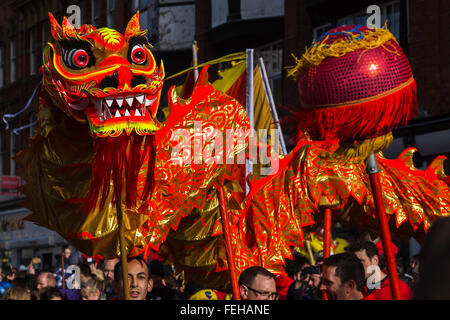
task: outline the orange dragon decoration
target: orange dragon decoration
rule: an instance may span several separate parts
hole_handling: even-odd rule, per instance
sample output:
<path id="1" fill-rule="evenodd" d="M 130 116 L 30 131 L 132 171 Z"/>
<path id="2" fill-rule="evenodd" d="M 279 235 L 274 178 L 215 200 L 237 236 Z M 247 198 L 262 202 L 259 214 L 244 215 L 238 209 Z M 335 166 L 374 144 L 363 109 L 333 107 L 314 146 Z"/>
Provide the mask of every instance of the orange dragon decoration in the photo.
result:
<path id="1" fill-rule="evenodd" d="M 398 229 L 411 235 L 422 223 L 425 231 L 435 218 L 450 213 L 449 185 L 443 181 L 442 158 L 438 158 L 424 173 L 412 166 L 412 150 L 407 150 L 396 161 L 382 158 L 381 150 L 389 144 L 389 126 L 385 126 L 380 134 L 386 138 L 363 136 L 362 140 L 371 139 L 370 144 L 324 139 L 309 130 L 310 117 L 294 150 L 280 161 L 279 172 L 254 182 L 245 204 L 236 202 L 233 193 L 242 191 L 237 181 L 237 161 L 207 161 L 216 156 L 226 159 L 236 159 L 248 150 L 249 122 L 245 109 L 234 99 L 214 89 L 208 81 L 207 68 L 203 69 L 190 97 L 182 100 L 172 87 L 168 92 L 168 106 L 160 106 L 160 96 L 165 74 L 162 62 L 157 66 L 144 30 L 140 29 L 138 12 L 129 22 L 123 35 L 112 29 L 83 25 L 77 30 L 64 18 L 61 26 L 49 13 L 52 38 L 45 49 L 42 68 L 43 84 L 39 100 L 39 129 L 28 148 L 16 156 L 21 175 L 26 182 L 21 191 L 29 198 L 24 205 L 32 211 L 28 219 L 57 232 L 87 255 L 108 258 L 119 256 L 118 227 L 115 205 L 121 198 L 127 255 L 145 254 L 151 249 L 160 253 L 186 271 L 187 276 L 211 288 L 230 290 L 227 259 L 224 244 L 217 189 L 225 187 L 231 222 L 231 235 L 237 273 L 252 265 L 260 265 L 278 274 L 283 274 L 284 259 L 292 257 L 291 246 L 301 246 L 303 242 L 303 228 L 314 224 L 321 206 L 330 206 L 342 221 L 356 222 L 369 226 L 373 221 L 373 201 L 364 168 L 364 145 L 376 152 L 382 171 L 382 179 L 388 215 L 396 217 L 392 221 Z M 243 133 L 236 137 L 231 148 L 215 148 L 218 135 L 225 137 L 227 130 Z M 351 161 L 343 163 L 337 155 L 346 153 L 351 155 Z M 180 138 L 185 145 L 194 147 L 178 150 Z M 350 146 L 358 145 L 358 152 L 350 152 Z M 204 155 L 198 162 L 196 150 Z M 327 115 L 320 112 L 319 119 L 325 119 Z M 199 136 L 203 142 L 196 146 Z M 356 50 L 373 50 L 373 47 Z"/>

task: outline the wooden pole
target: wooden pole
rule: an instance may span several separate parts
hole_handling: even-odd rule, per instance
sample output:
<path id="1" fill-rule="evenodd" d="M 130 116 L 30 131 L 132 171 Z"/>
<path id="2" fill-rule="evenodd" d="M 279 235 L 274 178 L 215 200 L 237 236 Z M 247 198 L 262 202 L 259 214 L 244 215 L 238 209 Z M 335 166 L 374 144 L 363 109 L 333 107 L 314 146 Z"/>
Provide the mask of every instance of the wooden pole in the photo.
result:
<path id="1" fill-rule="evenodd" d="M 125 300 L 130 300 L 130 294 L 128 276 L 127 253 L 125 245 L 125 240 L 123 224 L 123 217 L 121 205 L 122 201 L 120 196 L 116 204 L 117 216 L 119 236 L 120 255 L 122 267 L 123 296 Z"/>
<path id="2" fill-rule="evenodd" d="M 198 63 L 197 52 L 197 41 L 194 41 L 192 45 L 192 49 L 193 63 L 194 67 L 197 67 Z M 195 68 L 194 71 L 194 82 L 195 84 L 197 80 L 199 75 L 199 72 L 197 68 Z"/>
<path id="3" fill-rule="evenodd" d="M 327 207 L 327 208 L 324 209 L 324 224 L 323 245 L 323 255 L 324 259 L 328 258 L 330 256 L 331 250 L 331 209 Z"/>
<path id="4" fill-rule="evenodd" d="M 278 115 L 273 97 L 265 67 L 264 62 L 262 57 L 259 57 L 258 63 L 260 67 L 261 75 L 263 82 L 263 86 L 267 97 L 267 101 L 271 110 L 272 115 L 274 122 L 275 127 L 278 132 L 280 145 L 282 154 L 285 155 L 287 154 L 287 150 L 285 142 Z"/>
<path id="5" fill-rule="evenodd" d="M 231 236 L 229 228 L 230 223 L 228 215 L 227 204 L 225 193 L 223 186 L 218 189 L 219 208 L 222 220 L 223 232 L 225 243 L 227 258 L 228 266 L 230 274 L 230 278 L 232 287 L 233 299 L 236 300 L 240 300 L 240 296 L 237 275 L 235 267 L 234 254 L 231 242 Z"/>
<path id="6" fill-rule="evenodd" d="M 395 256 L 392 249 L 392 242 L 387 220 L 384 201 L 383 202 L 382 189 L 379 174 L 379 170 L 375 154 L 372 153 L 369 157 L 367 163 L 367 172 L 369 176 L 373 194 L 375 206 L 380 226 L 382 242 L 384 251 L 389 274 L 389 280 L 392 296 L 394 300 L 401 300 L 398 276 L 396 266 Z"/>
<path id="7" fill-rule="evenodd" d="M 305 240 L 306 245 L 308 254 L 309 260 L 311 266 L 315 265 L 315 261 L 314 256 L 312 252 L 311 244 L 309 240 Z"/>
<path id="8" fill-rule="evenodd" d="M 325 259 L 329 257 L 331 252 L 331 209 L 327 206 L 324 210 L 324 223 L 323 244 L 323 258 Z M 323 292 L 323 294 L 324 300 L 328 300 L 326 293 L 327 292 Z"/>
<path id="9" fill-rule="evenodd" d="M 250 129 L 253 130 L 254 128 L 254 67 L 254 49 L 246 49 L 246 109 L 250 125 Z M 253 164 L 251 159 L 246 159 L 246 172 L 245 177 L 249 177 L 249 174 L 253 172 Z M 248 195 L 250 188 L 249 184 L 247 183 L 247 179 L 244 179 L 245 183 L 245 195 Z"/>
<path id="10" fill-rule="evenodd" d="M 62 289 L 64 290 L 66 289 L 65 282 L 65 276 L 64 259 L 64 249 L 61 255 L 61 266 L 62 282 Z"/>

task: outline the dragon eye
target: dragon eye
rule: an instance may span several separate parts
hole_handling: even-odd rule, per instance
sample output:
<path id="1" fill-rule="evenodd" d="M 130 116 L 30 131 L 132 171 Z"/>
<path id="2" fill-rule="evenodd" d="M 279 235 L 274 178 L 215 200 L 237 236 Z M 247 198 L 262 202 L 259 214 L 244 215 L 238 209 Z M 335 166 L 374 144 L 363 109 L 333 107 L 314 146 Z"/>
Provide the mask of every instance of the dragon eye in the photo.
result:
<path id="1" fill-rule="evenodd" d="M 147 59 L 147 55 L 145 49 L 141 46 L 143 45 L 135 45 L 132 50 L 131 53 L 131 58 L 132 62 L 137 64 L 141 65 L 145 63 Z"/>
<path id="2" fill-rule="evenodd" d="M 64 53 L 64 60 L 67 66 L 73 69 L 82 69 L 86 67 L 88 65 L 89 61 L 89 56 L 87 52 L 83 49 L 79 49 L 76 48 L 68 50 Z"/>

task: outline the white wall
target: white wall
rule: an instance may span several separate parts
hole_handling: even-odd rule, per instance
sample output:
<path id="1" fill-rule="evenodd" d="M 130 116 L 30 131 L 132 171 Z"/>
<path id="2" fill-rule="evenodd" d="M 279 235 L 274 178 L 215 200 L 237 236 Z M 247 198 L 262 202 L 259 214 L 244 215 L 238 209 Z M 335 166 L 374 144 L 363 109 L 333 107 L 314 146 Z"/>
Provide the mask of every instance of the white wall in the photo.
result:
<path id="1" fill-rule="evenodd" d="M 182 6 L 160 7 L 159 12 L 159 31 L 158 50 L 179 50 L 191 48 L 195 34 L 195 5 L 180 5 Z"/>
<path id="2" fill-rule="evenodd" d="M 241 17 L 243 20 L 248 19 L 265 18 L 269 17 L 284 16 L 284 0 L 241 0 Z M 211 23 L 213 28 L 222 24 L 226 23 L 229 11 L 228 4 L 228 0 L 211 0 Z"/>
<path id="3" fill-rule="evenodd" d="M 249 19 L 271 17 L 280 16 L 284 15 L 284 0 L 241 0 L 241 13 L 242 19 Z"/>

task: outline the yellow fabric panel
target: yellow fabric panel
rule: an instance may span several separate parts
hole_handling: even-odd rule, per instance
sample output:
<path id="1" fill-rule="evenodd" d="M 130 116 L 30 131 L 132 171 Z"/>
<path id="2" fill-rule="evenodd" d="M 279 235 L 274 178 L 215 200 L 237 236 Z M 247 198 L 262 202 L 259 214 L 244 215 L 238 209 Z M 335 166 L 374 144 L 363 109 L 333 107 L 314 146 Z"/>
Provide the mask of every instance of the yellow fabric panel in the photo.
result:
<path id="1" fill-rule="evenodd" d="M 271 129 L 276 129 L 274 122 L 267 95 L 264 87 L 261 72 L 259 65 L 255 67 L 254 72 L 253 84 L 254 86 L 254 128 L 258 134 L 258 141 L 261 141 L 260 134 L 262 134 L 259 130 L 263 129 L 267 130 L 267 143 L 271 144 Z M 257 163 L 253 165 L 253 173 L 254 177 L 258 179 L 265 176 L 261 174 L 260 168 L 263 166 L 270 166 L 270 164 L 263 164 L 260 158 L 260 151 L 258 151 L 258 159 Z M 281 153 L 280 146 L 278 140 L 278 148 L 275 152 Z M 262 145 L 259 147 L 263 147 Z"/>
<path id="2" fill-rule="evenodd" d="M 219 71 L 219 74 L 222 78 L 215 81 L 212 84 L 214 88 L 222 92 L 226 93 L 245 71 L 246 69 L 246 61 L 244 60 L 239 62 L 232 62 L 232 67 L 225 70 Z"/>

